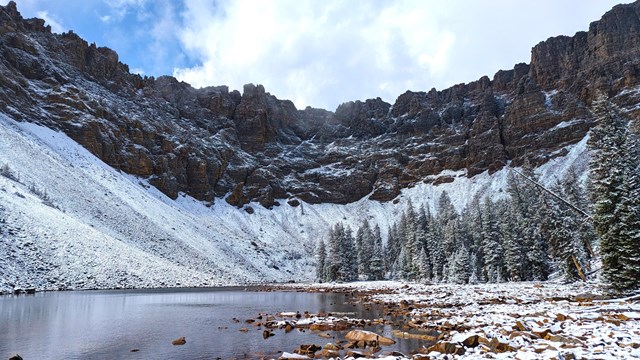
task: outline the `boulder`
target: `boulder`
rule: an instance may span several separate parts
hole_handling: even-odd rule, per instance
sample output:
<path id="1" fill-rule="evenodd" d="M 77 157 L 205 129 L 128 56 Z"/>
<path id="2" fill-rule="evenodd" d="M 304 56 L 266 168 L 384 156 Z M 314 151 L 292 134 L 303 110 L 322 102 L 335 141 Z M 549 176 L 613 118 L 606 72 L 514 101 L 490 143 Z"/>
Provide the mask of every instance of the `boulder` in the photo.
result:
<path id="1" fill-rule="evenodd" d="M 319 355 L 323 358 L 339 358 L 340 355 L 339 351 L 328 349 L 324 349 L 317 355 Z"/>
<path id="2" fill-rule="evenodd" d="M 329 350 L 338 351 L 343 349 L 343 347 L 337 344 L 329 343 L 327 343 L 324 347 L 324 349 Z"/>
<path id="3" fill-rule="evenodd" d="M 376 333 L 364 330 L 351 330 L 346 334 L 345 338 L 352 342 L 356 342 L 363 341 L 369 344 L 377 344 L 386 346 L 396 344 L 395 340 L 376 334 Z"/>
<path id="4" fill-rule="evenodd" d="M 349 358 L 365 358 L 366 356 L 367 355 L 359 351 L 353 350 L 349 350 L 348 352 L 347 350 L 346 357 Z"/>
<path id="5" fill-rule="evenodd" d="M 465 352 L 464 348 L 457 344 L 452 343 L 448 342 L 440 342 L 435 344 L 428 348 L 427 347 L 427 352 L 431 352 L 433 351 L 438 352 L 444 354 L 448 354 L 463 355 Z"/>
<path id="6" fill-rule="evenodd" d="M 180 346 L 186 344 L 186 340 L 184 336 L 183 336 L 173 340 L 172 341 L 172 345 L 176 346 Z"/>
<path id="7" fill-rule="evenodd" d="M 313 357 L 314 354 L 318 351 L 322 349 L 321 347 L 314 344 L 302 344 L 304 345 L 300 345 L 298 349 L 294 350 L 294 353 L 302 355 L 305 355 Z"/>
<path id="8" fill-rule="evenodd" d="M 497 338 L 493 338 L 489 340 L 483 337 L 478 338 L 479 343 L 483 344 L 491 351 L 497 353 L 511 352 L 516 350 L 518 350 L 510 345 L 510 344 L 502 342 Z"/>

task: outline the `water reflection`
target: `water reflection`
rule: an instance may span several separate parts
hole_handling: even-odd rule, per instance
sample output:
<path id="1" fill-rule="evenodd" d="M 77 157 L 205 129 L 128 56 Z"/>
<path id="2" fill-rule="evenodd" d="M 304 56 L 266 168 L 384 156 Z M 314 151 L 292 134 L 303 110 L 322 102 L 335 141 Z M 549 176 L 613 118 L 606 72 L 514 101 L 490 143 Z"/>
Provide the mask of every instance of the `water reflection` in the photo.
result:
<path id="1" fill-rule="evenodd" d="M 332 339 L 322 339 L 312 332 L 291 332 L 277 331 L 275 336 L 264 340 L 260 331 L 243 321 L 263 313 L 273 314 L 286 311 L 333 312 L 351 312 L 351 317 L 372 319 L 383 315 L 379 309 L 366 310 L 362 307 L 346 303 L 345 294 L 282 292 L 258 292 L 235 288 L 219 289 L 67 292 L 37 294 L 32 296 L 0 297 L 0 359 L 18 353 L 26 359 L 117 359 L 220 358 L 245 357 L 254 358 L 258 354 L 277 358 L 280 351 L 290 352 L 300 344 L 311 343 L 322 345 Z M 402 340 L 392 349 L 406 352 L 417 347 L 415 341 Z M 183 346 L 173 346 L 170 341 L 181 336 L 186 336 L 187 344 Z M 390 330 L 381 327 L 375 330 L 389 334 Z M 240 332 L 241 327 L 249 327 L 249 332 Z M 235 317 L 241 322 L 233 322 Z"/>

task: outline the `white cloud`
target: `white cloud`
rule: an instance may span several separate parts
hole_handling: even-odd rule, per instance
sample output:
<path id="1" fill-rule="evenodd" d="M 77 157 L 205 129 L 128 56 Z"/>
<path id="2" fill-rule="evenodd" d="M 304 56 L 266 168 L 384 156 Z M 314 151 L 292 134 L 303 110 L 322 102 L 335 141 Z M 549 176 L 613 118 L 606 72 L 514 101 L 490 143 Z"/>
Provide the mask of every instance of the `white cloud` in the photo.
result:
<path id="1" fill-rule="evenodd" d="M 226 84 L 241 90 L 243 84 L 251 82 L 264 84 L 267 90 L 282 98 L 292 99 L 298 107 L 309 105 L 333 108 L 341 102 L 375 96 L 381 96 L 392 100 L 409 86 L 419 86 L 430 77 L 447 71 L 449 54 L 455 41 L 455 34 L 436 22 L 431 7 L 419 5 L 424 1 L 405 0 L 384 3 L 341 1 L 324 2 L 291 0 L 279 1 L 223 1 L 214 6 L 204 1 L 188 0 L 184 17 L 185 27 L 179 35 L 186 49 L 202 59 L 202 64 L 193 68 L 175 69 L 175 76 L 198 87 L 215 84 Z M 398 79 L 398 73 L 405 75 Z"/>
<path id="2" fill-rule="evenodd" d="M 239 90 L 246 83 L 260 83 L 279 98 L 293 100 L 299 108 L 309 105 L 333 109 L 342 102 L 379 96 L 390 102 L 407 89 L 428 91 L 432 87 L 442 89 L 457 83 L 474 81 L 484 75 L 491 77 L 498 69 L 511 69 L 516 62 L 529 62 L 530 47 L 550 36 L 561 34 L 572 35 L 575 31 L 587 29 L 590 21 L 597 20 L 616 0 L 601 1 L 585 0 L 558 3 L 554 0 L 515 3 L 510 0 L 496 0 L 488 2 L 471 2 L 464 0 L 450 0 L 446 2 L 415 0 L 382 1 L 248 0 L 184 0 L 185 10 L 182 15 L 182 28 L 177 32 L 182 45 L 192 58 L 200 60 L 197 66 L 174 69 L 174 76 L 197 87 L 224 84 Z"/>
<path id="3" fill-rule="evenodd" d="M 46 11 L 40 11 L 36 13 L 38 18 L 44 19 L 46 24 L 51 26 L 51 28 L 52 32 L 57 33 L 61 33 L 65 31 L 65 27 L 58 21 Z"/>
<path id="4" fill-rule="evenodd" d="M 132 8 L 139 12 L 144 7 L 148 0 L 104 0 L 104 3 L 109 7 L 109 13 L 104 15 L 99 16 L 100 20 L 105 23 L 116 22 L 123 20 L 126 15 Z"/>

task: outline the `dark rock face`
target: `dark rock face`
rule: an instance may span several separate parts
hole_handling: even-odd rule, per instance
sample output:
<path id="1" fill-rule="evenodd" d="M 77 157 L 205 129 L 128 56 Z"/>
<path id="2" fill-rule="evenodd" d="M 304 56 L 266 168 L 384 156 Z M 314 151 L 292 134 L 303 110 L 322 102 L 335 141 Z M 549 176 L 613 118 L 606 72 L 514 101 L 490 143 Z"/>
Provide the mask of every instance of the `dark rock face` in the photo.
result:
<path id="1" fill-rule="evenodd" d="M 142 177 L 173 199 L 182 192 L 207 202 L 223 196 L 227 202 L 240 207 L 254 200 L 269 208 L 287 198 L 293 207 L 301 200 L 312 203 L 350 203 L 366 196 L 379 201 L 393 200 L 402 189 L 424 181 L 436 184 L 452 181 L 451 177 L 436 176 L 443 170 L 464 170 L 467 176 L 496 171 L 510 161 L 517 165 L 526 158 L 538 165 L 563 153 L 559 150 L 582 139 L 594 124 L 588 107 L 597 91 L 604 91 L 624 109 L 632 110 L 640 100 L 640 3 L 616 6 L 585 32 L 547 39 L 532 48 L 531 64 L 517 64 L 512 70 L 499 70 L 492 79 L 486 77 L 440 91 L 407 92 L 399 96 L 393 106 L 378 98 L 344 103 L 333 112 L 311 108 L 297 110 L 291 101 L 277 99 L 260 85 L 246 84 L 241 94 L 224 86 L 196 89 L 171 77 L 149 78 L 131 74 L 114 51 L 88 43 L 73 33 L 53 34 L 41 19 L 23 19 L 12 1 L 0 9 L 0 110 L 18 120 L 35 122 L 63 131 L 113 168 Z"/>

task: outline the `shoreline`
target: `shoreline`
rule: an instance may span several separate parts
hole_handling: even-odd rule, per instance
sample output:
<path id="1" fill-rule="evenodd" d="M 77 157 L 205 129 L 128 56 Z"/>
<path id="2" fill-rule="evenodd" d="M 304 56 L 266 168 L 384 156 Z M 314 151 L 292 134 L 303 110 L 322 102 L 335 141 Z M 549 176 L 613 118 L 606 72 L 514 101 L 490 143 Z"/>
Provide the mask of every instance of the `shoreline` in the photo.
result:
<path id="1" fill-rule="evenodd" d="M 259 331 L 266 340 L 276 332 L 286 334 L 294 330 L 314 334 L 313 344 L 296 344 L 294 340 L 282 348 L 280 359 L 329 358 L 410 359 L 415 360 L 446 359 L 512 358 L 521 360 L 542 359 L 640 358 L 640 295 L 617 299 L 608 299 L 599 292 L 597 283 L 580 283 L 562 284 L 550 282 L 528 282 L 468 285 L 440 284 L 426 284 L 392 281 L 361 282 L 348 283 L 267 283 L 222 287 L 71 290 L 76 291 L 118 291 L 136 293 L 188 292 L 233 290 L 263 292 L 295 292 L 344 294 L 339 301 L 359 306 L 369 312 L 377 308 L 376 318 L 335 313 L 310 313 L 302 309 L 289 309 L 285 312 L 247 319 L 242 331 Z M 387 344 L 411 339 L 411 349 L 400 354 Z"/>
<path id="2" fill-rule="evenodd" d="M 410 359 L 414 360 L 456 358 L 513 358 L 522 360 L 539 359 L 640 358 L 640 295 L 612 300 L 601 294 L 595 283 L 560 284 L 548 282 L 531 282 L 467 285 L 440 284 L 436 285 L 384 281 L 370 282 L 311 284 L 280 284 L 270 286 L 270 291 L 331 292 L 348 293 L 354 302 L 383 306 L 393 328 L 393 337 L 419 339 L 423 344 L 409 354 L 386 354 L 383 347 L 379 352 L 368 354 L 366 358 L 377 358 L 394 355 L 394 359 Z"/>

